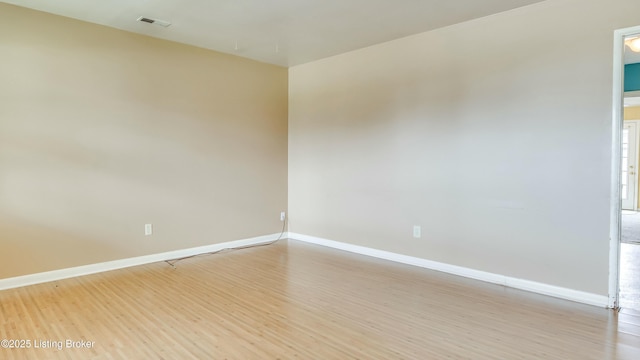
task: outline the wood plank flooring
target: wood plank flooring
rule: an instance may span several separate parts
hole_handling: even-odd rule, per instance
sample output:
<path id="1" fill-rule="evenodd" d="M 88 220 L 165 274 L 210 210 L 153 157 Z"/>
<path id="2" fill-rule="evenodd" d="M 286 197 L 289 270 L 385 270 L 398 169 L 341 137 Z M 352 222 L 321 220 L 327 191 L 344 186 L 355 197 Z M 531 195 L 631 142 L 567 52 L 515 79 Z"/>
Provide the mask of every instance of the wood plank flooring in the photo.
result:
<path id="1" fill-rule="evenodd" d="M 620 306 L 623 308 L 628 308 L 640 311 L 640 244 L 636 243 L 621 243 L 620 266 Z"/>
<path id="2" fill-rule="evenodd" d="M 633 312 L 615 312 L 431 271 L 293 241 L 281 241 L 271 245 L 182 260 L 173 268 L 164 262 L 0 292 L 0 339 L 30 340 L 31 348 L 0 348 L 0 359 L 445 359 L 640 359 L 640 314 Z M 94 342 L 92 348 L 67 348 L 66 340 Z"/>

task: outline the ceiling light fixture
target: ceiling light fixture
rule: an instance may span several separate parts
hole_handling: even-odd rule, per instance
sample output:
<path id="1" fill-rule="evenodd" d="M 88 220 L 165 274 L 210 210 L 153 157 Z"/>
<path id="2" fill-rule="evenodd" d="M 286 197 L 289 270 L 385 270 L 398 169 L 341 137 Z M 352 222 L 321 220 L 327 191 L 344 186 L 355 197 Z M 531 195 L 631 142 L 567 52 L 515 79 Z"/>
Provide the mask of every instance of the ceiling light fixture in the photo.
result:
<path id="1" fill-rule="evenodd" d="M 155 19 L 142 16 L 138 18 L 137 21 L 141 22 L 145 22 L 147 23 L 161 26 L 166 27 L 170 26 L 171 24 L 169 21 L 156 19 Z"/>
<path id="2" fill-rule="evenodd" d="M 640 52 L 640 37 L 636 37 L 634 38 L 630 38 L 626 40 L 625 41 L 625 45 L 629 47 L 632 51 L 636 52 Z"/>

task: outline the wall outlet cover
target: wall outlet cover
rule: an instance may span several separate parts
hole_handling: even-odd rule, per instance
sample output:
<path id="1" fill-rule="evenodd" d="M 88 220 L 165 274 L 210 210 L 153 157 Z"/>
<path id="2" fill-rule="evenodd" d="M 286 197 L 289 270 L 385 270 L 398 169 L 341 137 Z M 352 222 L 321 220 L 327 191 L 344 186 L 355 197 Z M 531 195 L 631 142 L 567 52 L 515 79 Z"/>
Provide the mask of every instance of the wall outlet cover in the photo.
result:
<path id="1" fill-rule="evenodd" d="M 420 238 L 421 236 L 421 226 L 414 226 L 413 229 L 413 237 L 416 238 Z"/>
<path id="2" fill-rule="evenodd" d="M 144 231 L 146 236 L 152 235 L 153 231 L 153 229 L 152 224 L 145 224 Z"/>

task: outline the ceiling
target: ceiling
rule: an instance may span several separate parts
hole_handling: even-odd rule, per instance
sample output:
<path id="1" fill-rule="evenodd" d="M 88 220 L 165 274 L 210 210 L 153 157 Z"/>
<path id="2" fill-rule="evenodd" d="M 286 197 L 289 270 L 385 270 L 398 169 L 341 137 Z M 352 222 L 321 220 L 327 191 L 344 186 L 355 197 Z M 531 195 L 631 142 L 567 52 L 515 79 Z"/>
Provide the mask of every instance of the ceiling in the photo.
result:
<path id="1" fill-rule="evenodd" d="M 631 50 L 628 46 L 624 46 L 624 60 L 625 64 L 627 64 L 640 63 L 640 52 L 635 52 Z M 638 37 L 638 35 L 633 35 L 625 38 L 628 40 L 629 39 L 633 39 Z"/>
<path id="2" fill-rule="evenodd" d="M 536 3 L 543 0 L 107 0 L 5 0 L 4 2 L 129 31 L 224 52 L 286 67 L 304 63 L 379 43 Z M 141 16 L 169 21 L 172 25 L 164 27 L 136 21 Z"/>

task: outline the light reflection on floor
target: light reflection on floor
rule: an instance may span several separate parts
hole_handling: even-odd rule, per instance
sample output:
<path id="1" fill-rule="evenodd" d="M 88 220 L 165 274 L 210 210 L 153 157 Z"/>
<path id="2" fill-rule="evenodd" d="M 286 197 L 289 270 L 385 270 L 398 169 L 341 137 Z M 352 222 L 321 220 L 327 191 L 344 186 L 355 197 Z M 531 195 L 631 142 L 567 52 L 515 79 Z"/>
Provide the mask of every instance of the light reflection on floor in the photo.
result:
<path id="1" fill-rule="evenodd" d="M 640 245 L 637 244 L 621 243 L 620 268 L 620 305 L 622 309 L 629 308 L 640 311 Z"/>

